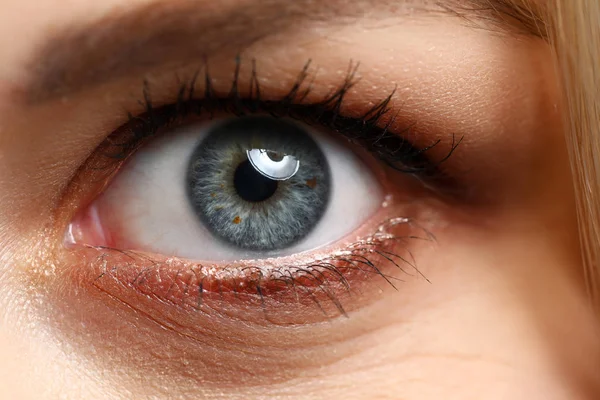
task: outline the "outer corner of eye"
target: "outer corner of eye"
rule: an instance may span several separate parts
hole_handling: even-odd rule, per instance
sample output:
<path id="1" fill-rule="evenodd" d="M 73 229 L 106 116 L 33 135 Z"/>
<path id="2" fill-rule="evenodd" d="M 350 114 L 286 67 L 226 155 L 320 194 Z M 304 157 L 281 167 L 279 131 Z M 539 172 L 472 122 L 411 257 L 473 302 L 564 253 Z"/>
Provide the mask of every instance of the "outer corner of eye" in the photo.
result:
<path id="1" fill-rule="evenodd" d="M 264 116 L 234 117 L 183 126 L 171 134 L 148 143 L 131 156 L 101 194 L 88 206 L 79 212 L 68 228 L 67 239 L 70 243 L 107 247 L 122 250 L 134 250 L 195 260 L 215 262 L 270 258 L 294 255 L 331 244 L 349 235 L 377 211 L 383 201 L 383 189 L 375 174 L 350 148 L 305 125 L 290 120 Z"/>

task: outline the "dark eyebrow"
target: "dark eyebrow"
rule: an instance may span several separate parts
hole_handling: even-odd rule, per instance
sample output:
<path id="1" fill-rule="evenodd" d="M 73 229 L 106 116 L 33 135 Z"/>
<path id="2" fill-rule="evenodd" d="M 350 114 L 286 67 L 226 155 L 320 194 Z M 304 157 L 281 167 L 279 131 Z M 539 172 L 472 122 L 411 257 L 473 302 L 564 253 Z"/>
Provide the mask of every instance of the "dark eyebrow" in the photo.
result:
<path id="1" fill-rule="evenodd" d="M 108 15 L 94 22 L 64 27 L 44 41 L 26 68 L 31 78 L 22 92 L 27 102 L 31 104 L 47 101 L 125 76 L 143 73 L 160 66 L 179 65 L 209 57 L 215 53 L 229 50 L 238 52 L 265 37 L 299 27 L 303 21 L 321 21 L 325 23 L 346 23 L 354 18 L 372 15 L 373 8 L 393 10 L 394 15 L 450 14 L 461 17 L 467 23 L 479 27 L 542 37 L 545 31 L 541 19 L 532 7 L 527 6 L 529 0 L 359 0 L 355 1 L 339 0 L 318 1 L 308 0 L 257 0 L 240 2 L 227 2 L 225 6 L 209 1 L 156 0 L 147 5 Z"/>

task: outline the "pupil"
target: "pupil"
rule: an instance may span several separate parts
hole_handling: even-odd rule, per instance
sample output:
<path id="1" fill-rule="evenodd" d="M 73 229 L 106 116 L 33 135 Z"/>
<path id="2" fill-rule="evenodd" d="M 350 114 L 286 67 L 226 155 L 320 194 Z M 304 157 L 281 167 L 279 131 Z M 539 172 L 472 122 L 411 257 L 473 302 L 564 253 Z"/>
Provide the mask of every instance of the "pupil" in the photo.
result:
<path id="1" fill-rule="evenodd" d="M 259 173 L 247 159 L 238 166 L 234 174 L 234 187 L 238 195 L 244 200 L 250 202 L 261 202 L 270 198 L 276 191 L 278 187 L 277 181 L 268 178 Z"/>

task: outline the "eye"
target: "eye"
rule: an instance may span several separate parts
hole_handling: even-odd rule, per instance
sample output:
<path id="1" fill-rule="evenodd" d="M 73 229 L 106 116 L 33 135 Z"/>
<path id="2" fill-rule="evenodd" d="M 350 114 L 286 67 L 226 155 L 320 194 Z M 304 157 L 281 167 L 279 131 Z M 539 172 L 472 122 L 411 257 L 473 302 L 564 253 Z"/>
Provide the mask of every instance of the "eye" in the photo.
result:
<path id="1" fill-rule="evenodd" d="M 314 128 L 290 119 L 267 116 L 234 116 L 185 125 L 142 147 L 127 161 L 101 196 L 92 203 L 75 223 L 71 231 L 78 233 L 77 241 L 121 249 L 132 249 L 198 260 L 236 260 L 286 256 L 318 248 L 334 242 L 349 234 L 368 219 L 381 205 L 383 198 L 379 180 L 349 146 Z"/>
<path id="2" fill-rule="evenodd" d="M 308 63 L 287 92 L 259 87 L 255 63 L 249 76 L 242 75 L 238 60 L 230 89 L 215 86 L 207 71 L 199 84 L 196 74 L 174 94 L 162 94 L 158 107 L 152 102 L 148 85 L 144 85 L 143 112 L 132 117 L 105 140 L 88 160 L 70 190 L 82 205 L 66 218 L 72 220 L 66 229 L 72 255 L 85 263 L 75 279 L 91 279 L 97 289 L 159 318 L 164 318 L 166 303 L 188 312 L 203 310 L 208 313 L 225 308 L 241 319 L 257 321 L 268 312 L 270 322 L 293 324 L 346 313 L 344 303 L 355 289 L 362 294 L 380 292 L 376 278 L 394 287 L 399 274 L 420 275 L 413 261 L 414 243 L 426 243 L 431 237 L 427 229 L 412 221 L 433 220 L 439 207 L 432 204 L 438 197 L 430 188 L 442 188 L 447 182 L 438 166 L 456 149 L 454 141 L 448 152 L 428 154 L 439 142 L 427 143 L 412 131 L 411 122 L 399 123 L 389 108 L 393 93 L 379 102 L 355 102 L 348 108 L 344 100 L 355 84 L 354 67 L 337 89 L 321 95 L 311 93 L 317 83 L 306 83 Z M 316 308 L 317 314 L 298 312 L 298 307 Z"/>

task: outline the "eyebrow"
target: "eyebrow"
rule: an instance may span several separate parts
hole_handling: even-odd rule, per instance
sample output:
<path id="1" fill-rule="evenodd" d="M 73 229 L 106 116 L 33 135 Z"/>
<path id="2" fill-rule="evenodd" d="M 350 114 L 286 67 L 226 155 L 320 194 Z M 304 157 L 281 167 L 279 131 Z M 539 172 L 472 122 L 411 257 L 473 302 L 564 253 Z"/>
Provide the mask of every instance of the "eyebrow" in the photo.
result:
<path id="1" fill-rule="evenodd" d="M 358 0 L 354 1 L 340 0 L 319 1 L 307 0 L 254 0 L 219 2 L 207 1 L 156 0 L 146 5 L 105 16 L 94 22 L 64 27 L 43 42 L 26 67 L 31 78 L 22 92 L 28 103 L 33 104 L 48 101 L 125 76 L 147 72 L 154 68 L 205 59 L 215 53 L 230 50 L 239 52 L 263 38 L 301 26 L 303 20 L 342 24 L 372 14 L 372 9 L 393 10 L 395 16 L 404 14 L 408 17 L 428 14 L 457 16 L 473 27 L 544 38 L 545 28 L 541 14 L 528 0 Z"/>

